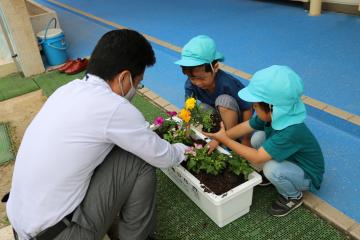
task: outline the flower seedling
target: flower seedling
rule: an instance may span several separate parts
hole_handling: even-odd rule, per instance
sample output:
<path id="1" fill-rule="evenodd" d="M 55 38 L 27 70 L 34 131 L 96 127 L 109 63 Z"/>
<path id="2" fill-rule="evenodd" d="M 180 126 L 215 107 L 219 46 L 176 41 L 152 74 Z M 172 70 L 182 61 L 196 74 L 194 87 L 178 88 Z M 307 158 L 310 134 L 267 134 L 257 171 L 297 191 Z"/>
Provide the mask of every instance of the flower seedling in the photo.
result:
<path id="1" fill-rule="evenodd" d="M 203 108 L 197 103 L 196 99 L 191 97 L 191 98 L 186 99 L 184 108 L 180 111 L 179 116 L 186 124 L 190 125 L 190 124 L 196 127 L 200 125 L 202 125 L 203 130 L 209 132 L 214 132 L 218 130 L 218 124 L 221 120 L 217 118 L 217 114 L 212 111 L 213 110 Z"/>
<path id="2" fill-rule="evenodd" d="M 246 160 L 235 154 L 230 155 L 214 151 L 210 156 L 208 153 L 208 149 L 204 140 L 201 144 L 196 140 L 190 137 L 193 133 L 190 127 L 190 124 L 196 125 L 201 124 L 206 132 L 214 128 L 213 114 L 211 110 L 203 110 L 196 104 L 196 100 L 193 98 L 188 98 L 185 103 L 185 108 L 180 111 L 179 116 L 183 121 L 178 123 L 173 117 L 178 114 L 175 112 L 167 112 L 169 118 L 165 119 L 162 117 L 155 118 L 153 124 L 159 127 L 155 130 L 159 135 L 161 137 L 171 143 L 183 143 L 191 147 L 185 153 L 187 156 L 187 161 L 185 165 L 188 170 L 195 173 L 204 172 L 213 175 L 218 175 L 223 173 L 226 168 L 236 175 L 244 174 L 245 178 L 253 171 Z"/>

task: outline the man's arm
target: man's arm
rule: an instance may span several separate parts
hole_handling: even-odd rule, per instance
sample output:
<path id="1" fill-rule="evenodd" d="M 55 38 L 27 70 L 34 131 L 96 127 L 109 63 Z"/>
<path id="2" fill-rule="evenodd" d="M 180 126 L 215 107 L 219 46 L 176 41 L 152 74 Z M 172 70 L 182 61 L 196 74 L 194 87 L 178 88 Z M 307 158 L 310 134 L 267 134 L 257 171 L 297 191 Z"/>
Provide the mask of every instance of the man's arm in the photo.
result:
<path id="1" fill-rule="evenodd" d="M 129 103 L 124 103 L 117 108 L 109 122 L 108 126 L 105 129 L 105 136 L 108 141 L 117 145 L 123 149 L 136 155 L 153 166 L 161 168 L 165 168 L 176 165 L 185 159 L 185 151 L 188 147 L 183 144 L 179 143 L 172 144 L 162 139 L 155 133 L 149 129 L 148 124 L 140 112 L 133 106 Z"/>

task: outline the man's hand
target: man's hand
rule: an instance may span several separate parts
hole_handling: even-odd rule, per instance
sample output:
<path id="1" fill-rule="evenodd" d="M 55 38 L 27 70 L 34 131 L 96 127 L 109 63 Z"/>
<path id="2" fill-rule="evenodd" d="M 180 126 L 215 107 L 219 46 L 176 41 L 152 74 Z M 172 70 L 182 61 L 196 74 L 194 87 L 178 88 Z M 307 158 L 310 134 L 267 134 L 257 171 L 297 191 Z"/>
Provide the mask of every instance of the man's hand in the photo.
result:
<path id="1" fill-rule="evenodd" d="M 188 157 L 186 154 L 187 153 L 188 153 L 191 148 L 190 147 L 185 145 L 182 143 L 176 143 L 172 144 L 174 146 L 179 149 L 182 153 L 182 157 L 180 161 L 178 162 L 179 164 L 183 161 L 186 161 Z"/>

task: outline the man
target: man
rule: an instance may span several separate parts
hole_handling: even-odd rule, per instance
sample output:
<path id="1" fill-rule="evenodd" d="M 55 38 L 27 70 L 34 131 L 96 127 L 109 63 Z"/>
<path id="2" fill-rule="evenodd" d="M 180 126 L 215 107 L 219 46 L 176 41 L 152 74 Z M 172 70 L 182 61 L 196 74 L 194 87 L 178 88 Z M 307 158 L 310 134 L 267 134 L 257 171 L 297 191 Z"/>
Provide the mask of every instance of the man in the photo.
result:
<path id="1" fill-rule="evenodd" d="M 181 144 L 170 144 L 151 131 L 143 115 L 129 102 L 136 92 L 135 88 L 142 80 L 145 68 L 155 63 L 155 57 L 151 45 L 143 36 L 133 30 L 115 30 L 107 33 L 100 39 L 91 56 L 86 76 L 83 80 L 75 80 L 59 88 L 47 101 L 27 129 L 17 155 L 9 201 L 7 205 L 7 213 L 18 239 L 102 239 L 112 225 L 113 238 L 128 239 L 145 239 L 154 231 L 155 201 L 155 171 L 153 166 L 164 168 L 179 164 L 184 158 L 185 145 Z"/>

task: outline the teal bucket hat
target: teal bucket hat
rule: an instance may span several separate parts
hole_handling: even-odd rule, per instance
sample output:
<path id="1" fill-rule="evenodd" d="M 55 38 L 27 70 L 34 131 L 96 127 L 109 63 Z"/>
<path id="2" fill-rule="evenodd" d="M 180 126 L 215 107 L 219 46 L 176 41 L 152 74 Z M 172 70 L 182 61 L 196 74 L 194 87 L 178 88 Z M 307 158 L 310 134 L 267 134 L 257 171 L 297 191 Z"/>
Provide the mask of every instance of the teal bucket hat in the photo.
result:
<path id="1" fill-rule="evenodd" d="M 238 93 L 239 97 L 248 102 L 264 102 L 272 105 L 272 128 L 276 130 L 281 130 L 292 125 L 304 122 L 306 115 L 306 111 L 305 106 L 301 98 L 304 89 L 303 82 L 299 75 L 295 73 L 292 69 L 286 66 L 274 65 L 256 72 L 251 79 L 249 85 Z"/>
<path id="2" fill-rule="evenodd" d="M 224 60 L 224 55 L 216 50 L 216 45 L 214 40 L 208 36 L 204 35 L 200 35 L 191 39 L 183 48 L 181 54 L 181 59 L 174 63 L 181 66 L 197 66 L 202 65 L 207 63 L 211 63 L 215 60 L 222 61 Z"/>

